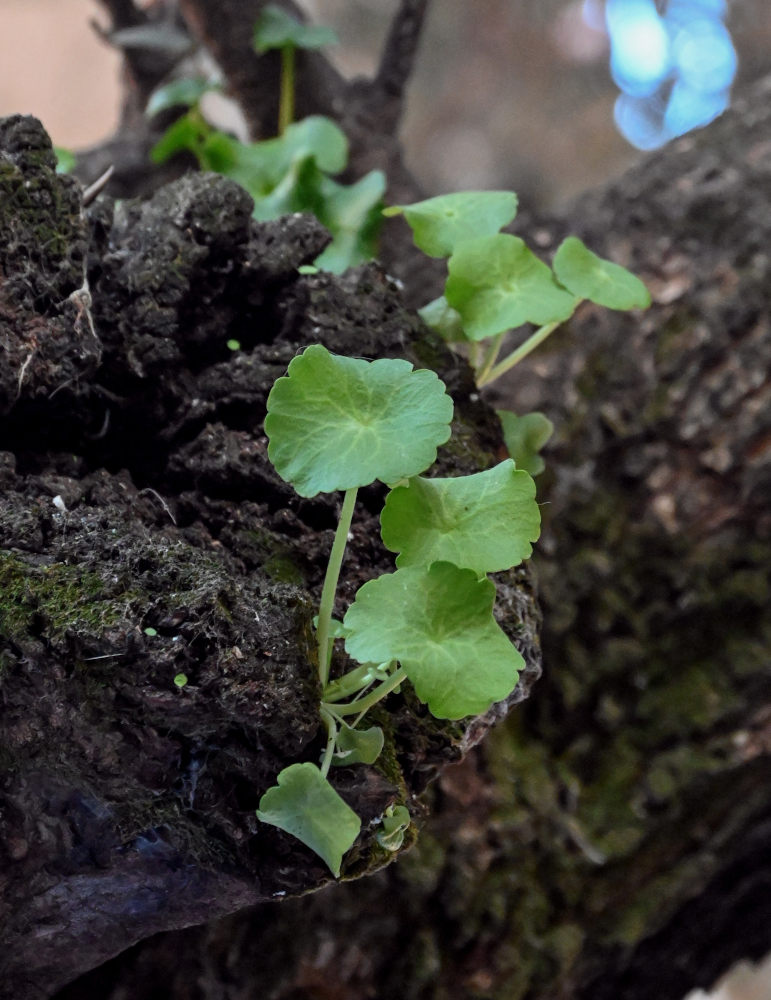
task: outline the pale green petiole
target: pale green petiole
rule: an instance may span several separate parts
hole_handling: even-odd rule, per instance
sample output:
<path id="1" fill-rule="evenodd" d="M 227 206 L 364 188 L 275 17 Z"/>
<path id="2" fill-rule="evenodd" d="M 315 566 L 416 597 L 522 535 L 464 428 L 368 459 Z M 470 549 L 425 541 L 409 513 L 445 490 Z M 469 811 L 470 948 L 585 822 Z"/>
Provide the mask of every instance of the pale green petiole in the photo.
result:
<path id="1" fill-rule="evenodd" d="M 320 767 L 321 774 L 325 778 L 327 777 L 332 761 L 334 753 L 337 735 L 337 721 L 331 713 L 322 707 L 320 711 L 321 716 L 327 728 L 328 736 L 327 742 L 323 758 Z"/>
<path id="2" fill-rule="evenodd" d="M 480 363 L 476 365 L 477 377 L 476 379 L 479 386 L 483 385 L 486 378 L 494 366 L 499 354 L 505 335 L 505 330 L 494 338 L 486 354 Z"/>
<path id="3" fill-rule="evenodd" d="M 329 683 L 322 693 L 322 699 L 325 703 L 330 704 L 337 702 L 357 693 L 375 681 L 385 679 L 385 674 L 381 665 L 365 664 L 345 674 L 340 678 Z"/>
<path id="4" fill-rule="evenodd" d="M 330 641 L 330 626 L 336 590 L 348 535 L 352 519 L 358 488 L 353 488 L 345 491 L 340 517 L 336 531 L 323 586 L 318 618 L 318 629 L 317 633 L 319 674 L 322 687 L 325 687 L 328 681 L 331 654 Z"/>
<path id="5" fill-rule="evenodd" d="M 352 702 L 341 704 L 337 703 L 328 705 L 324 702 L 321 703 L 321 711 L 333 712 L 337 716 L 342 717 L 365 712 L 401 685 L 407 678 L 407 674 L 404 668 L 398 668 L 389 678 L 383 682 L 369 694 Z"/>
<path id="6" fill-rule="evenodd" d="M 519 347 L 497 364 L 492 366 L 480 375 L 477 381 L 479 388 L 488 385 L 507 372 L 527 356 L 553 332 L 564 321 L 560 320 L 541 326 Z"/>
<path id="7" fill-rule="evenodd" d="M 279 135 L 283 135 L 287 127 L 294 121 L 295 75 L 295 47 L 291 45 L 286 45 L 281 48 L 281 67 L 280 98 L 278 128 Z"/>

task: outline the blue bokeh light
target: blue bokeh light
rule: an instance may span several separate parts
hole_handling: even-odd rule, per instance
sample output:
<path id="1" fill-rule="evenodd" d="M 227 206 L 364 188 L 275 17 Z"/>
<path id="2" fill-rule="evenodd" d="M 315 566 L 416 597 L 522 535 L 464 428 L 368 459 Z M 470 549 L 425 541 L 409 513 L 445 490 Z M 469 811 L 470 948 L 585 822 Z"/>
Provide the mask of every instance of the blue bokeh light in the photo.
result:
<path id="1" fill-rule="evenodd" d="M 606 0 L 606 23 L 611 45 L 611 73 L 621 92 L 615 107 L 615 120 L 619 129 L 629 142 L 641 149 L 657 148 L 676 136 L 706 124 L 724 111 L 729 104 L 730 90 L 737 68 L 737 56 L 723 19 L 727 12 L 726 0 L 666 0 L 662 13 L 653 0 Z"/>

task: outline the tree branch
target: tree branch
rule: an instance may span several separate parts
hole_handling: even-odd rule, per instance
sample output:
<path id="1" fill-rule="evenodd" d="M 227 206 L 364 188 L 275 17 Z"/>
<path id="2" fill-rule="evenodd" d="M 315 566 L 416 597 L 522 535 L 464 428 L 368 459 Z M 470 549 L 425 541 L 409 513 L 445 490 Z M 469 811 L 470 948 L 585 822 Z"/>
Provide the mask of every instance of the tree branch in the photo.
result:
<path id="1" fill-rule="evenodd" d="M 279 56 L 273 51 L 259 57 L 253 49 L 252 40 L 255 23 L 266 4 L 266 0 L 222 0 L 216 4 L 208 0 L 179 0 L 180 9 L 195 35 L 205 44 L 225 75 L 231 96 L 238 101 L 256 138 L 264 138 L 275 135 L 278 111 Z M 313 52 L 297 52 L 297 73 L 296 110 L 299 118 L 316 113 L 337 117 L 345 102 L 346 83 L 321 54 Z M 290 0 L 281 4 L 298 19 L 305 20 L 302 11 Z"/>
<path id="2" fill-rule="evenodd" d="M 121 51 L 123 58 L 123 74 L 125 86 L 120 128 L 136 128 L 136 122 L 143 114 L 149 95 L 169 73 L 185 51 L 185 30 L 173 4 L 161 2 L 146 10 L 138 9 L 132 0 L 99 0 L 111 18 L 111 29 L 106 31 L 96 22 L 91 22 L 93 28 L 104 41 Z"/>
<path id="3" fill-rule="evenodd" d="M 384 127 L 394 135 L 403 111 L 405 91 L 413 70 L 422 30 L 431 0 L 403 0 L 393 19 L 381 58 L 380 65 L 373 82 L 373 90 L 380 95 L 381 105 L 378 112 Z"/>

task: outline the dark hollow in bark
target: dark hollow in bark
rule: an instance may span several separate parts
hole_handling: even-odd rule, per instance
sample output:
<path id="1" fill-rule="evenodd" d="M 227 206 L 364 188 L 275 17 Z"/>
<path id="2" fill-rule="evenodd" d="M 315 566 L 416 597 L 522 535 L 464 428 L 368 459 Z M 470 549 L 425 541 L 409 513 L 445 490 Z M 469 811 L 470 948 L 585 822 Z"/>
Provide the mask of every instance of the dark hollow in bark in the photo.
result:
<path id="1" fill-rule="evenodd" d="M 327 245 L 328 235 L 314 220 L 296 215 L 258 226 L 251 218 L 251 200 L 236 184 L 213 175 L 190 174 L 143 202 L 99 200 L 84 214 L 76 181 L 56 176 L 51 142 L 34 119 L 17 117 L 0 121 L 0 446 L 3 501 L 0 510 L 0 888 L 0 995 L 18 1000 L 43 997 L 142 938 L 234 912 L 250 904 L 307 893 L 331 881 L 323 862 L 296 840 L 255 820 L 258 798 L 287 763 L 315 759 L 322 745 L 310 626 L 336 519 L 336 497 L 300 498 L 271 470 L 262 429 L 267 393 L 295 353 L 317 341 L 342 354 L 402 358 L 438 369 L 456 403 L 455 435 L 438 459 L 445 475 L 473 472 L 496 462 L 502 444 L 495 416 L 476 396 L 469 370 L 404 309 L 392 282 L 373 264 L 341 277 L 297 274 Z M 375 821 L 392 802 L 406 802 L 420 820 L 419 794 L 447 762 L 457 761 L 526 691 L 538 673 L 537 614 L 530 576 L 522 570 L 500 575 L 497 614 L 527 658 L 528 667 L 512 697 L 481 718 L 446 724 L 433 719 L 409 692 L 393 696 L 377 717 L 387 732 L 387 746 L 378 765 L 335 769 L 333 783 L 362 818 L 364 834 L 346 859 L 343 878 L 355 880 L 392 860 L 375 840 Z M 379 542 L 378 515 L 385 491 L 376 486 L 363 490 L 363 510 L 355 522 L 340 600 L 348 603 L 361 583 L 394 564 Z M 190 678 L 182 691 L 173 682 L 178 672 Z"/>

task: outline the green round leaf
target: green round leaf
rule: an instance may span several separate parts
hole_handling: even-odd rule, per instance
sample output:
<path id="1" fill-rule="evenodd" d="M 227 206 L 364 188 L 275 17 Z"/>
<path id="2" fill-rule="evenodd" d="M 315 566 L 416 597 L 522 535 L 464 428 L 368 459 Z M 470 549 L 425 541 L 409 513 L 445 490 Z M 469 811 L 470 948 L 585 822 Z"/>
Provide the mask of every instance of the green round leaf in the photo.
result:
<path id="1" fill-rule="evenodd" d="M 544 414 L 536 411 L 519 416 L 511 411 L 498 410 L 497 414 L 501 421 L 506 447 L 517 467 L 524 470 L 533 476 L 540 474 L 545 468 L 544 462 L 539 453 L 554 432 L 554 425 Z"/>
<path id="2" fill-rule="evenodd" d="M 559 285 L 550 269 L 531 252 L 520 238 L 507 234 L 497 234 L 463 242 L 448 261 L 449 275 L 445 290 L 446 301 L 460 314 L 467 337 L 476 341 L 491 337 L 528 322 L 542 325 L 567 319 L 572 313 L 577 302 L 574 296 Z"/>
<path id="3" fill-rule="evenodd" d="M 462 241 L 496 233 L 513 220 L 517 212 L 518 200 L 514 192 L 496 191 L 466 191 L 434 197 L 411 205 L 389 207 L 384 212 L 388 217 L 402 213 L 412 230 L 415 244 L 428 255 L 436 257 L 450 256 Z"/>
<path id="4" fill-rule="evenodd" d="M 511 568 L 530 556 L 540 530 L 540 511 L 535 499 L 535 485 L 527 472 L 516 470 L 514 462 L 510 459 L 489 470 L 468 476 L 449 479 L 415 477 L 405 486 L 400 486 L 390 491 L 381 515 L 382 538 L 387 549 L 400 553 L 396 561 L 398 567 L 420 564 L 427 565 L 440 559 L 473 570 L 479 575 Z"/>
<path id="5" fill-rule="evenodd" d="M 335 876 L 339 876 L 342 857 L 350 849 L 359 833 L 361 825 L 360 819 L 322 775 L 318 767 L 310 763 L 299 763 L 288 766 L 279 773 L 276 786 L 268 789 L 261 798 L 256 815 L 260 821 L 277 827 L 297 838 L 322 858 Z"/>
<path id="6" fill-rule="evenodd" d="M 365 730 L 357 730 L 343 723 L 337 734 L 336 743 L 336 753 L 333 759 L 333 764 L 341 766 L 357 763 L 373 764 L 383 750 L 384 740 L 383 730 L 375 725 Z"/>
<path id="7" fill-rule="evenodd" d="M 283 8 L 275 4 L 268 4 L 263 10 L 256 23 L 253 40 L 255 50 L 260 54 L 272 49 L 281 49 L 287 47 L 310 49 L 315 49 L 338 42 L 337 36 L 331 28 L 326 26 L 307 25 L 292 16 Z"/>
<path id="8" fill-rule="evenodd" d="M 345 490 L 370 484 L 377 479 L 389 484 L 419 474 L 435 461 L 437 447 L 449 439 L 453 407 L 443 385 L 434 372 L 414 369 L 406 360 L 383 359 L 372 362 L 333 355 L 321 345 L 312 345 L 290 363 L 287 376 L 278 379 L 269 394 L 265 430 L 269 438 L 268 456 L 281 477 L 292 484 L 300 496 L 311 497 L 320 492 Z"/>
<path id="9" fill-rule="evenodd" d="M 438 718 L 455 719 L 485 712 L 492 703 L 506 697 L 513 689 L 523 665 L 522 658 L 495 621 L 492 612 L 496 588 L 490 580 L 478 578 L 473 570 L 459 568 L 449 562 L 435 562 L 430 567 L 410 566 L 382 576 L 363 585 L 345 616 L 344 624 L 351 632 L 344 642 L 348 654 L 361 662 L 380 662 L 397 659 L 405 670 L 421 700 L 427 703 L 432 714 Z"/>
<path id="10" fill-rule="evenodd" d="M 648 290 L 641 280 L 621 266 L 601 258 L 588 249 L 579 238 L 572 236 L 565 239 L 557 250 L 553 264 L 555 273 L 560 282 L 575 295 L 611 309 L 623 310 L 648 308 L 651 301 Z"/>
<path id="11" fill-rule="evenodd" d="M 188 681 L 188 677 L 183 673 L 177 673 L 174 678 L 174 683 L 178 688 L 182 689 L 187 685 Z"/>

